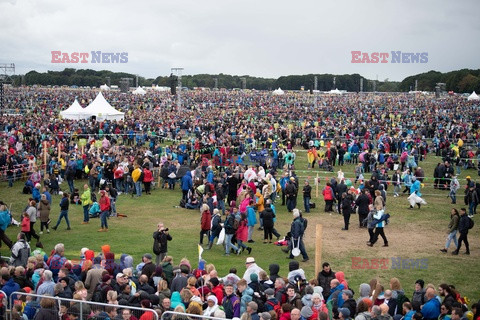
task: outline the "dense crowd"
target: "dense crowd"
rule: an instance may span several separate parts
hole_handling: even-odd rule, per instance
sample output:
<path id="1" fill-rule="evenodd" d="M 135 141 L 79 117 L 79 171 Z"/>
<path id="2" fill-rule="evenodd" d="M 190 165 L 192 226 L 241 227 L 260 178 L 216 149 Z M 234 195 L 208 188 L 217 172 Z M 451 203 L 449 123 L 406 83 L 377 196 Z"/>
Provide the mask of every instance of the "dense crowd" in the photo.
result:
<path id="1" fill-rule="evenodd" d="M 421 278 L 415 282 L 413 297 L 407 297 L 398 278 L 391 278 L 389 283 L 382 283 L 376 278 L 361 284 L 357 291 L 349 285 L 345 274 L 341 271 L 334 272 L 326 261 L 322 270 L 315 278 L 308 278 L 297 261 L 291 261 L 283 272 L 278 264 L 269 264 L 267 273 L 252 257 L 246 258 L 243 276 L 236 268 L 231 268 L 227 275 L 218 274 L 214 266 L 201 259 L 195 268 L 186 258 L 176 264 L 171 256 L 166 255 L 159 264 L 154 264 L 152 254 L 144 254 L 141 262 L 135 265 L 132 256 L 123 253 L 118 263 L 109 245 L 104 245 L 98 254 L 87 248 L 83 248 L 78 260 L 69 260 L 64 256 L 65 246 L 59 243 L 48 255 L 39 245 L 26 260 L 20 252 L 10 265 L 1 260 L 1 294 L 7 298 L 2 305 L 3 315 L 7 308 L 12 310 L 13 319 L 79 319 L 81 303 L 83 319 L 153 319 L 152 311 L 160 315 L 169 310 L 176 314 L 165 314 L 163 319 L 196 319 L 195 314 L 220 318 L 252 320 L 282 320 L 351 319 L 362 320 L 459 319 L 478 320 L 480 316 L 480 303 L 469 304 L 468 299 L 460 294 L 453 285 L 443 284 L 438 285 L 426 284 Z M 21 232 L 14 246 L 20 248 L 29 247 Z M 81 302 L 92 301 L 107 304 L 100 306 Z M 50 296 L 60 298 L 58 305 Z M 162 225 L 158 230 L 165 230 Z"/>
<path id="2" fill-rule="evenodd" d="M 123 255 L 119 265 L 113 262 L 113 253 L 106 249 L 96 258 L 91 250 L 83 250 L 79 265 L 66 261 L 61 243 L 48 256 L 39 249 L 27 255 L 28 241 L 50 231 L 51 194 L 62 193 L 61 213 L 53 229 L 57 229 L 64 218 L 69 230 L 68 208 L 71 203 L 82 204 L 85 224 L 93 217 L 101 217 L 100 233 L 109 231 L 108 216 L 118 215 L 115 204 L 121 194 L 141 197 L 155 187 L 182 190 L 180 206 L 201 211 L 200 242 L 207 236 L 207 250 L 219 236 L 225 244 L 225 255 L 251 250 L 252 235 L 257 225 L 264 233 L 264 242 L 280 241 L 280 234 L 275 230 L 276 206 L 285 205 L 294 218 L 289 234 L 283 240 L 290 259 L 302 253 L 303 261 L 309 260 L 302 238 L 308 223 L 297 208 L 300 190 L 304 212 L 309 212 L 313 181 L 305 181 L 302 188 L 295 172 L 295 161 L 304 148 L 309 170 L 317 168 L 330 172 L 346 163 L 355 164 L 355 181 L 345 178 L 341 171 L 322 188 L 326 212 L 338 211 L 345 218 L 344 230 L 349 230 L 351 212 L 358 211 L 359 226 L 368 229 L 370 247 L 382 236 L 385 247 L 389 244 L 383 230 L 389 218 L 385 211 L 387 187 L 393 187 L 393 197 L 408 192 L 410 208 L 422 206 L 421 183 L 429 175 L 419 166 L 431 152 L 443 158 L 433 173 L 435 189 L 448 190 L 453 204 L 461 186 L 456 177 L 463 170 L 479 169 L 479 106 L 458 96 L 435 100 L 425 96 L 401 94 L 347 94 L 340 96 L 318 95 L 316 109 L 313 104 L 313 97 L 305 93 L 289 93 L 278 97 L 265 92 L 189 91 L 182 94 L 182 106 L 175 106 L 175 99 L 165 93 L 150 93 L 142 97 L 111 92 L 105 93 L 106 99 L 116 108 L 126 112 L 125 121 L 65 120 L 57 115 L 77 98 L 83 105 L 96 96 L 94 91 L 21 87 L 7 89 L 7 108 L 18 112 L 0 118 L 0 171 L 10 187 L 21 181 L 24 193 L 31 195 L 21 221 L 13 220 L 5 203 L 0 209 L 0 238 L 12 251 L 11 266 L 1 270 L 5 294 L 27 287 L 42 293 L 111 303 L 119 306 L 90 312 L 100 319 L 114 318 L 119 310 L 129 313 L 128 306 L 157 307 L 160 312 L 182 306 L 188 313 L 257 319 L 356 319 L 361 320 L 399 318 L 432 319 L 469 316 L 459 295 L 451 286 L 423 289 L 424 281 L 418 281 L 415 295 L 408 303 L 397 280 L 384 287 L 372 281 L 355 298 L 341 272 L 333 274 L 325 264 L 324 272 L 333 277 L 327 281 L 321 277 L 308 281 L 297 261 L 291 261 L 287 278 L 278 277 L 278 266 L 270 266 L 269 276 L 250 256 L 246 262 L 247 271 L 242 280 L 234 270 L 223 278 L 216 274 L 214 266 L 200 266 L 194 271 L 187 261 L 174 268 L 172 258 L 166 255 L 166 244 L 171 238 L 162 225 L 154 236 L 158 248 L 155 261 L 149 253 L 144 256 L 141 265 L 134 267 L 131 256 Z M 464 199 L 470 216 L 475 215 L 480 193 L 480 184 L 469 177 Z M 30 319 L 45 299 L 27 299 L 20 310 Z M 22 231 L 14 243 L 4 234 L 9 223 L 21 224 Z M 61 304 L 63 319 L 75 319 L 77 305 Z M 37 218 L 40 222 L 40 233 L 34 231 Z M 151 319 L 152 315 L 146 312 L 139 319 Z M 480 316 L 475 305 L 475 320 Z M 45 310 L 44 319 L 52 319 Z"/>

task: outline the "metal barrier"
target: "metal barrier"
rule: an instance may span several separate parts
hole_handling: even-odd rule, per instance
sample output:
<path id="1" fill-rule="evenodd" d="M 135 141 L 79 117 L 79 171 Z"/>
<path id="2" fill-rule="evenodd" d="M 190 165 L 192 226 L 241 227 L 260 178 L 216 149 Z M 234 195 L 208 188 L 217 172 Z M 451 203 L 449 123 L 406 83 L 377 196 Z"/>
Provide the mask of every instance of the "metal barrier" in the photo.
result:
<path id="1" fill-rule="evenodd" d="M 127 309 L 131 311 L 131 314 L 138 318 L 144 313 L 148 312 L 152 313 L 154 320 L 158 320 L 159 318 L 157 313 L 154 309 L 136 307 L 125 305 L 117 305 L 80 300 L 57 297 L 19 292 L 13 292 L 10 296 L 9 300 L 10 304 L 10 315 L 9 319 L 12 319 L 12 309 L 17 304 L 22 304 L 26 302 L 24 309 L 24 314 L 25 312 L 34 310 L 34 315 L 42 309 L 47 309 L 53 311 L 52 314 L 58 315 L 58 319 L 60 319 L 60 315 L 63 310 L 66 312 L 68 308 L 76 306 L 74 313 L 78 318 L 79 320 L 88 319 L 93 315 L 98 315 L 103 312 L 110 311 L 114 313 L 114 317 L 108 316 L 113 319 L 116 315 L 118 309 L 124 310 Z M 40 300 L 45 298 L 52 299 L 56 302 L 49 308 L 45 308 L 41 307 Z M 30 299 L 27 303 L 27 297 L 39 298 L 41 299 Z M 25 296 L 25 300 L 21 298 Z M 33 319 L 33 315 L 31 318 L 28 319 Z"/>
<path id="2" fill-rule="evenodd" d="M 184 317 L 188 317 L 190 319 L 201 319 L 220 320 L 224 320 L 227 318 L 221 318 L 209 316 L 199 315 L 186 313 L 171 311 L 165 311 L 164 313 L 163 311 L 161 318 L 159 319 L 163 320 L 172 319 L 172 318 L 174 315 L 178 315 L 182 316 L 182 319 L 184 319 Z"/>

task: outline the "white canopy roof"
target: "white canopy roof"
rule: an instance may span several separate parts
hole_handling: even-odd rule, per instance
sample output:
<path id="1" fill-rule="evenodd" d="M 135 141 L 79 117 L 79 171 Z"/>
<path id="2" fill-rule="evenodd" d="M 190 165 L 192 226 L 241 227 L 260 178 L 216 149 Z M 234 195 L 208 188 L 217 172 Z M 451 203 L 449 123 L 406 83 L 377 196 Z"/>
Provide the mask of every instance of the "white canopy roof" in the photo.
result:
<path id="1" fill-rule="evenodd" d="M 328 92 L 331 94 L 341 94 L 343 93 L 339 90 L 337 89 L 333 89 Z"/>
<path id="2" fill-rule="evenodd" d="M 467 101 L 474 100 L 480 100 L 479 96 L 475 93 L 475 90 L 467 99 L 469 100 Z"/>
<path id="3" fill-rule="evenodd" d="M 96 98 L 84 109 L 86 113 L 90 116 L 96 116 L 98 121 L 109 120 L 124 120 L 124 113 L 117 110 L 110 105 L 105 99 L 102 93 L 100 91 Z"/>
<path id="4" fill-rule="evenodd" d="M 142 95 L 146 94 L 146 91 L 142 88 L 140 86 L 132 92 L 134 93 L 132 94 L 138 94 Z"/>
<path id="5" fill-rule="evenodd" d="M 61 117 L 65 119 L 74 120 L 86 119 L 90 117 L 85 111 L 85 109 L 81 106 L 77 100 L 76 98 L 74 102 L 69 108 L 65 110 L 60 112 Z"/>
<path id="6" fill-rule="evenodd" d="M 101 85 L 100 88 L 102 90 L 106 91 L 110 90 L 110 87 L 108 85 L 104 84 L 105 85 Z"/>
<path id="7" fill-rule="evenodd" d="M 272 92 L 274 93 L 272 94 L 277 95 L 283 95 L 284 93 L 284 92 L 280 87 Z"/>

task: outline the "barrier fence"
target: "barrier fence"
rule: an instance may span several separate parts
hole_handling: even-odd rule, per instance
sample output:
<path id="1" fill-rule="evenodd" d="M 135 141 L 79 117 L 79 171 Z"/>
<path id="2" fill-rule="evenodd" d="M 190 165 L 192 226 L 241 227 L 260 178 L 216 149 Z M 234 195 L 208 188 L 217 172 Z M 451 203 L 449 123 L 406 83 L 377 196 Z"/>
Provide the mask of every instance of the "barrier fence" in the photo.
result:
<path id="1" fill-rule="evenodd" d="M 108 314 L 109 319 L 117 318 L 117 314 L 121 314 L 128 309 L 132 315 L 139 319 L 145 313 L 151 313 L 151 319 L 158 320 L 159 316 L 155 310 L 147 308 L 143 308 L 124 305 L 120 305 L 101 303 L 89 301 L 71 299 L 34 294 L 22 292 L 13 292 L 10 296 L 8 301 L 9 303 L 5 310 L 3 319 L 14 319 L 14 309 L 16 305 L 23 306 L 24 313 L 29 319 L 33 319 L 38 312 L 46 313 L 49 318 L 53 320 L 60 319 L 63 314 L 70 314 L 76 316 L 80 320 L 89 319 L 94 316 L 100 316 L 104 313 Z"/>

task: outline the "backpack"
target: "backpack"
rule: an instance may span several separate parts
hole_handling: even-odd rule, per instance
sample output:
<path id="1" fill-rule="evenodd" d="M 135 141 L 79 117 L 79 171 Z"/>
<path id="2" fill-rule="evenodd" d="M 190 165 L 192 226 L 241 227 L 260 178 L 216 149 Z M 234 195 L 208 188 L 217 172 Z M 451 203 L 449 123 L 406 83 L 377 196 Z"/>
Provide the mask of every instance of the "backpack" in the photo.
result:
<path id="1" fill-rule="evenodd" d="M 472 229 L 474 226 L 474 220 L 472 218 L 468 217 L 469 221 L 468 229 Z"/>
<path id="2" fill-rule="evenodd" d="M 106 297 L 104 297 L 104 291 L 102 285 L 102 283 L 99 283 L 95 288 L 95 290 L 92 296 L 92 301 L 94 302 L 98 302 L 102 303 L 106 302 Z"/>
<path id="3" fill-rule="evenodd" d="M 236 230 L 237 230 L 240 224 L 240 220 L 234 219 L 233 225 L 233 229 Z"/>
<path id="4" fill-rule="evenodd" d="M 397 305 L 397 313 L 399 313 L 402 309 L 400 308 L 403 308 L 403 303 L 407 302 L 411 302 L 410 301 L 404 294 L 398 294 L 397 297 L 396 301 Z M 369 320 L 368 318 L 367 320 Z"/>
<path id="5" fill-rule="evenodd" d="M 268 300 L 267 299 L 266 303 L 271 306 L 277 315 L 277 319 L 280 319 L 281 313 L 281 309 L 282 311 L 280 303 L 274 304 L 272 301 Z"/>
<path id="6" fill-rule="evenodd" d="M 304 233 L 306 231 L 308 224 L 308 220 L 306 218 L 302 217 L 302 219 L 301 217 L 304 229 Z"/>
<path id="7" fill-rule="evenodd" d="M 28 261 L 28 259 L 30 256 L 30 249 L 26 243 L 24 243 L 24 246 L 18 250 L 18 254 L 14 262 L 14 265 L 17 266 L 26 266 Z"/>
<path id="8" fill-rule="evenodd" d="M 185 199 L 181 199 L 179 203 L 179 206 L 183 208 L 185 208 L 186 204 L 186 203 Z"/>
<path id="9" fill-rule="evenodd" d="M 257 312 L 260 313 L 265 311 L 264 305 L 266 298 L 265 294 L 262 292 L 254 292 L 252 296 L 252 301 L 256 303 L 257 303 L 258 307 Z"/>

